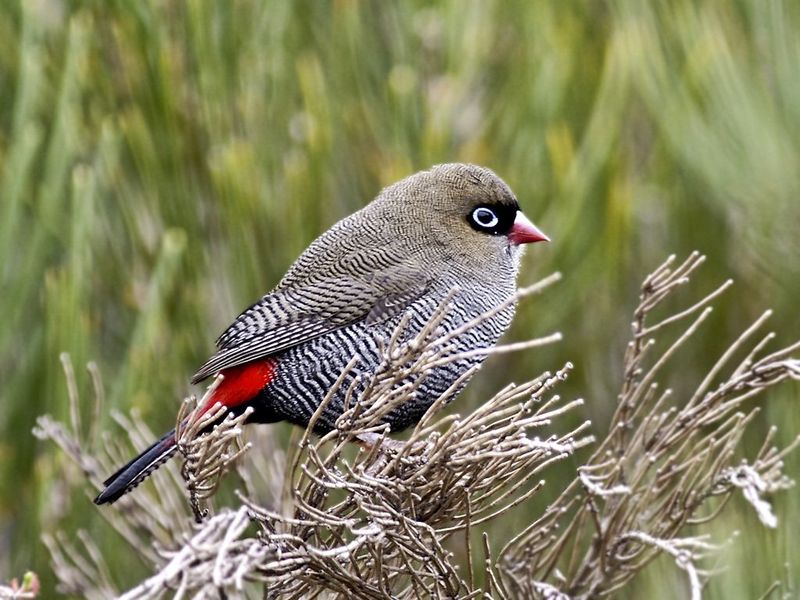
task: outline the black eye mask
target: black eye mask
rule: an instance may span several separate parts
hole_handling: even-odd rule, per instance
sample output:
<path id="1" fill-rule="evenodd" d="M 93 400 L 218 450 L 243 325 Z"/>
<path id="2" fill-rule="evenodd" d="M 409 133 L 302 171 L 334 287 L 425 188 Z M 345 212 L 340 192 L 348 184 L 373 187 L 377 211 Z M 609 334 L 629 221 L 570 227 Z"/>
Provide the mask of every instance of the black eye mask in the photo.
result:
<path id="1" fill-rule="evenodd" d="M 493 204 L 482 204 L 473 209 L 467 216 L 467 221 L 472 228 L 479 232 L 497 236 L 498 235 L 507 235 L 510 231 L 514 223 L 519 207 L 515 205 L 497 203 Z"/>

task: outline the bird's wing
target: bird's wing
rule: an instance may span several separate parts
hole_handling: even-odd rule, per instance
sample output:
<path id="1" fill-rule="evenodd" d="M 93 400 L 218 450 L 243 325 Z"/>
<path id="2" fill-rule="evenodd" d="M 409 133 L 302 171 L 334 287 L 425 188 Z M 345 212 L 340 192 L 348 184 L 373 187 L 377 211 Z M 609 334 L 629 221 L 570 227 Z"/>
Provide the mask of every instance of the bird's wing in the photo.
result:
<path id="1" fill-rule="evenodd" d="M 371 324 L 385 320 L 402 312 L 416 299 L 424 294 L 430 283 L 429 278 L 403 267 L 395 267 L 361 277 L 341 276 L 316 280 L 298 288 L 276 290 L 245 310 L 217 340 L 218 351 L 204 364 L 192 378 L 192 383 L 196 383 L 222 370 L 272 355 L 359 321 L 366 320 Z"/>

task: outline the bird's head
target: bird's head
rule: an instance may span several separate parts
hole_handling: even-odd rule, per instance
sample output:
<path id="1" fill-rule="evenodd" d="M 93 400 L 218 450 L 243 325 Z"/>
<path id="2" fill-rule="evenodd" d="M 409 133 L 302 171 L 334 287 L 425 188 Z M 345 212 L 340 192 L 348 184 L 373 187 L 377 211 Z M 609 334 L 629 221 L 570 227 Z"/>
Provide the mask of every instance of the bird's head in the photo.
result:
<path id="1" fill-rule="evenodd" d="M 515 272 L 522 245 L 550 239 L 521 212 L 517 199 L 507 184 L 489 169 L 471 164 L 452 163 L 439 165 L 409 177 L 386 189 L 381 195 L 387 209 L 400 213 L 411 234 L 410 239 L 424 240 L 425 246 L 434 248 L 455 264 L 460 264 L 466 268 L 488 270 L 511 267 Z"/>

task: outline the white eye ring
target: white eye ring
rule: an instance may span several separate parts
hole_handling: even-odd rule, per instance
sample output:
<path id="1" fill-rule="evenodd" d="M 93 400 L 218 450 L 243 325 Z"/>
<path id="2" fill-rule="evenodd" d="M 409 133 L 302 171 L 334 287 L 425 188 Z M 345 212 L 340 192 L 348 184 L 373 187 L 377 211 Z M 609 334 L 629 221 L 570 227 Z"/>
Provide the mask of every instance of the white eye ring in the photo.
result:
<path id="1" fill-rule="evenodd" d="M 477 207 L 472 214 L 472 219 L 480 228 L 491 229 L 497 226 L 499 222 L 499 219 L 495 212 L 488 208 L 484 207 Z"/>

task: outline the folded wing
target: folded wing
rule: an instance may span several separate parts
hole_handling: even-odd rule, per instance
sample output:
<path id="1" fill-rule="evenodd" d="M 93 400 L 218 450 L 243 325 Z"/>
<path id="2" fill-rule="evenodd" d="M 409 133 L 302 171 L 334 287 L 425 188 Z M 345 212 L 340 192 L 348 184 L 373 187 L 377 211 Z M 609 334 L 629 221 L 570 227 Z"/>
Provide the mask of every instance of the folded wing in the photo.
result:
<path id="1" fill-rule="evenodd" d="M 192 376 L 192 383 L 196 383 L 222 370 L 270 356 L 365 319 L 371 324 L 389 319 L 402 312 L 428 289 L 429 278 L 407 268 L 397 266 L 362 277 L 339 276 L 308 281 L 301 287 L 279 289 L 267 295 L 244 311 L 217 340 L 218 351 Z"/>

